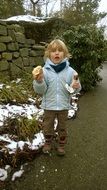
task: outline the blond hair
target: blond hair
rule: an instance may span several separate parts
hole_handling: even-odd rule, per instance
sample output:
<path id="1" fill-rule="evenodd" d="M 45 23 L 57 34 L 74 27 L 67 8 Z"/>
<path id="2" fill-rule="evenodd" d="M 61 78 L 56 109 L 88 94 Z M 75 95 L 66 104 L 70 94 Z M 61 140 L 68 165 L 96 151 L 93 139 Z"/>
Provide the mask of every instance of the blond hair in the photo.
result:
<path id="1" fill-rule="evenodd" d="M 57 49 L 64 52 L 64 59 L 65 57 L 70 58 L 71 56 L 69 52 L 67 47 L 64 42 L 59 39 L 54 39 L 56 40 L 51 41 L 48 45 L 45 51 L 44 55 L 44 59 L 51 57 L 50 56 L 50 52 L 51 52 Z"/>

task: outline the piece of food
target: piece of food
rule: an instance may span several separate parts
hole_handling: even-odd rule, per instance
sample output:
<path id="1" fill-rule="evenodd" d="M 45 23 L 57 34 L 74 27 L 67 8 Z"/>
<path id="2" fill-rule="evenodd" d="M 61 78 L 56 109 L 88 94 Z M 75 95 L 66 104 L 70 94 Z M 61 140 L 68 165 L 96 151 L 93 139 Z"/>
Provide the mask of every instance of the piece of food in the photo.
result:
<path id="1" fill-rule="evenodd" d="M 40 66 L 38 66 L 35 68 L 34 69 L 32 72 L 33 75 L 36 76 L 40 74 L 41 72 L 42 74 L 42 67 Z"/>

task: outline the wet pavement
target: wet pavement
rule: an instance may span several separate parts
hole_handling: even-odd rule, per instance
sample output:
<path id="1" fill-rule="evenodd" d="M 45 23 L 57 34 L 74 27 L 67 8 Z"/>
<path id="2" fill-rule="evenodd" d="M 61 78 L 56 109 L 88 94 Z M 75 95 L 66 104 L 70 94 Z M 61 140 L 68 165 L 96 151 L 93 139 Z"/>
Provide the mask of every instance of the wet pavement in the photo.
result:
<path id="1" fill-rule="evenodd" d="M 100 74 L 103 76 L 103 80 L 99 86 L 91 92 L 87 93 L 81 97 L 79 102 L 80 110 L 75 120 L 68 120 L 68 142 L 66 146 L 66 157 L 58 157 L 54 149 L 51 155 L 47 156 L 42 154 L 38 155 L 33 162 L 29 163 L 26 167 L 26 171 L 21 178 L 17 180 L 11 185 L 6 188 L 9 190 L 68 190 L 107 190 L 107 64 L 105 64 L 103 70 Z"/>

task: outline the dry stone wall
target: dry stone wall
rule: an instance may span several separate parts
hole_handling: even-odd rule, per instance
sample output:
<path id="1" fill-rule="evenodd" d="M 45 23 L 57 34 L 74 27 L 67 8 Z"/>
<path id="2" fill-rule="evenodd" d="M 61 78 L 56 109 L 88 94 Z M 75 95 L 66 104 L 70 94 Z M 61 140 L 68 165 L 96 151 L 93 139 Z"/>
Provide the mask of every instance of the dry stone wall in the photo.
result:
<path id="1" fill-rule="evenodd" d="M 5 74 L 9 75 L 11 79 L 15 78 L 23 73 L 23 71 L 28 72 L 30 72 L 34 66 L 38 65 L 43 63 L 44 45 L 37 45 L 33 39 L 26 39 L 25 35 L 24 34 L 24 28 L 21 26 L 17 24 L 9 24 L 4 22 L 0 22 L 0 75 L 4 75 Z"/>

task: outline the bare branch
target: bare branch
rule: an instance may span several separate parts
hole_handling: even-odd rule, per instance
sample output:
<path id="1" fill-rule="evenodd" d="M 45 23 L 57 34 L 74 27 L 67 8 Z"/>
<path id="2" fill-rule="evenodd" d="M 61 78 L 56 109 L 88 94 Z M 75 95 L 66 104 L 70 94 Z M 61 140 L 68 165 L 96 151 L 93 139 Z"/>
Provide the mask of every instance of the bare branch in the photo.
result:
<path id="1" fill-rule="evenodd" d="M 32 4 L 36 5 L 40 0 L 35 0 L 37 1 L 31 0 L 30 0 Z"/>

